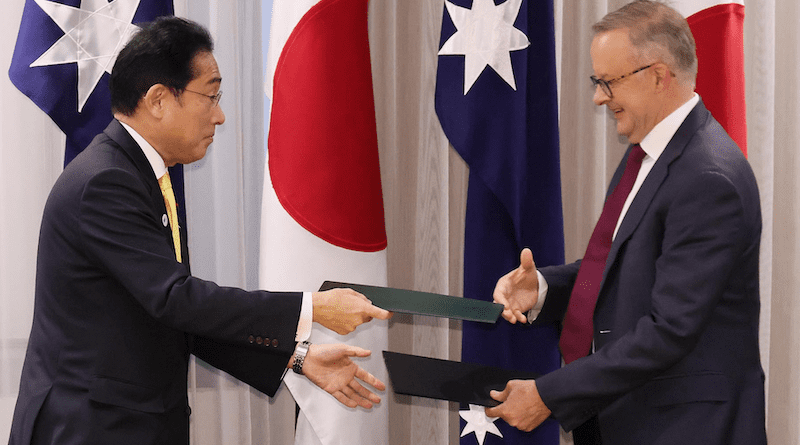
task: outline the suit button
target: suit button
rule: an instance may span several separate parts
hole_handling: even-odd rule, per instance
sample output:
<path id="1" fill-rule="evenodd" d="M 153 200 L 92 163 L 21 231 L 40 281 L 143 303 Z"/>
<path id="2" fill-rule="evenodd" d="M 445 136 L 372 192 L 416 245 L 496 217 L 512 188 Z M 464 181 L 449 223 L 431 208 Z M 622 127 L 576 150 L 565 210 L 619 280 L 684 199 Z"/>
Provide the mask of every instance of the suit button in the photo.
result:
<path id="1" fill-rule="evenodd" d="M 260 345 L 264 342 L 263 341 L 262 337 L 258 336 L 260 337 L 256 337 L 256 342 L 259 346 Z"/>
<path id="2" fill-rule="evenodd" d="M 265 337 L 264 340 L 264 346 L 269 346 L 270 342 L 270 339 L 267 337 Z"/>
<path id="3" fill-rule="evenodd" d="M 277 339 L 273 339 L 271 343 L 272 347 L 278 347 L 279 342 L 278 341 Z"/>
<path id="4" fill-rule="evenodd" d="M 251 334 L 248 338 L 248 342 L 252 344 L 253 343 L 255 342 L 255 337 L 252 335 Z"/>
<path id="5" fill-rule="evenodd" d="M 192 412 L 191 407 L 189 406 L 186 407 L 186 412 L 187 416 L 190 416 Z"/>

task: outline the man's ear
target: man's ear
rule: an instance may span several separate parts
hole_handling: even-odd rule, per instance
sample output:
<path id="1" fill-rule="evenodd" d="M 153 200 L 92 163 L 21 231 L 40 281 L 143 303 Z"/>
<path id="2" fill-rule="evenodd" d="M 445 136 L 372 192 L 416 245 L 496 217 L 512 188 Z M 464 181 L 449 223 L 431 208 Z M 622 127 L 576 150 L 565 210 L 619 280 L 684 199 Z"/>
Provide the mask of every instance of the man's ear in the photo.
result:
<path id="1" fill-rule="evenodd" d="M 162 84 L 156 84 L 150 87 L 142 99 L 140 105 L 142 109 L 155 118 L 159 119 L 165 115 L 168 102 L 175 99 L 175 97 L 171 89 Z"/>
<path id="2" fill-rule="evenodd" d="M 668 66 L 662 63 L 656 63 L 653 68 L 654 73 L 656 81 L 656 92 L 663 92 L 669 88 L 675 75 L 671 71 Z"/>

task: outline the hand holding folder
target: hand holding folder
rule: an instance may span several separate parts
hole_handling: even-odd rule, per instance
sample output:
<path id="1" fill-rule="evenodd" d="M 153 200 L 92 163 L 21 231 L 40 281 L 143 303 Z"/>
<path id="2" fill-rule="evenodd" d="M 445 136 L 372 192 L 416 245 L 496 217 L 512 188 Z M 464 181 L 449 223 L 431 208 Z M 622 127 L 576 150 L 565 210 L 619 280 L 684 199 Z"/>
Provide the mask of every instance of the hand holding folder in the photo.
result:
<path id="1" fill-rule="evenodd" d="M 376 306 L 388 311 L 457 319 L 489 323 L 496 323 L 503 309 L 503 305 L 480 300 L 468 299 L 432 293 L 383 287 L 327 281 L 320 287 L 320 291 L 336 288 L 350 288 L 366 296 Z"/>
<path id="2" fill-rule="evenodd" d="M 468 363 L 430 358 L 387 351 L 382 351 L 394 392 L 404 394 L 492 407 L 500 403 L 490 397 L 491 390 L 502 391 L 510 379 L 535 379 L 539 374 Z M 321 286 L 320 291 L 336 288 L 350 288 L 364 295 L 376 306 L 389 311 L 490 323 L 497 323 L 504 305 L 490 302 L 431 293 L 374 286 L 327 281 Z"/>

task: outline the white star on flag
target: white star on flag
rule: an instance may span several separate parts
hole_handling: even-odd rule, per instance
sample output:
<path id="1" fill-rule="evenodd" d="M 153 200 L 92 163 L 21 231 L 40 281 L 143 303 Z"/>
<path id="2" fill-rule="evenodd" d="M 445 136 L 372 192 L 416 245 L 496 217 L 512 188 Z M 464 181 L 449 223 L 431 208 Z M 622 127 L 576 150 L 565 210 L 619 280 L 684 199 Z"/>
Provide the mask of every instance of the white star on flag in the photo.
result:
<path id="1" fill-rule="evenodd" d="M 486 416 L 484 406 L 469 404 L 469 410 L 461 410 L 459 414 L 467 423 L 460 436 L 463 437 L 472 432 L 474 432 L 479 445 L 483 445 L 487 433 L 491 433 L 502 438 L 502 434 L 494 423 L 497 418 Z"/>
<path id="2" fill-rule="evenodd" d="M 509 0 L 499 5 L 495 5 L 493 0 L 474 0 L 472 9 L 463 8 L 446 1 L 445 4 L 457 30 L 445 43 L 439 51 L 438 55 L 465 55 L 465 71 L 464 96 L 487 66 L 491 66 L 509 86 L 516 90 L 516 86 L 511 61 L 510 52 L 528 47 L 530 43 L 526 35 L 520 30 L 513 26 L 520 11 L 522 0 Z"/>
<path id="3" fill-rule="evenodd" d="M 114 0 L 110 3 L 106 0 L 81 0 L 81 9 L 45 0 L 34 0 L 66 34 L 29 66 L 34 67 L 78 62 L 78 111 L 81 111 L 100 80 L 104 72 L 110 73 L 118 54 L 138 28 L 132 21 L 141 0 Z"/>

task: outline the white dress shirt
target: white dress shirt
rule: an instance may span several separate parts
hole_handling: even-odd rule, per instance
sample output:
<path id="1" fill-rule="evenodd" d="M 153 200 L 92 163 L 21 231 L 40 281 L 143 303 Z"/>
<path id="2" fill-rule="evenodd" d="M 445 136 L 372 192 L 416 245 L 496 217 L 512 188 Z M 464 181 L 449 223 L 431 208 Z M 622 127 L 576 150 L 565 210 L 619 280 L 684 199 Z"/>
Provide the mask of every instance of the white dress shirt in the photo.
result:
<path id="1" fill-rule="evenodd" d="M 694 93 L 693 97 L 657 124 L 644 138 L 639 145 L 646 154 L 643 160 L 634 184 L 624 204 L 615 228 L 613 236 L 616 237 L 617 232 L 632 202 L 652 168 L 692 109 L 696 106 L 700 99 L 698 94 Z M 529 323 L 537 318 L 544 304 L 548 288 L 546 280 L 537 270 L 539 285 L 539 297 L 536 305 L 529 311 L 527 316 Z"/>
<path id="2" fill-rule="evenodd" d="M 125 129 L 139 146 L 150 164 L 157 179 L 160 179 L 167 171 L 167 167 L 163 159 L 157 151 L 142 136 L 126 123 L 120 122 Z M 295 341 L 299 342 L 307 340 L 310 336 L 312 328 L 313 316 L 313 308 L 311 292 L 303 292 L 303 296 L 301 306 L 301 311 Z"/>

